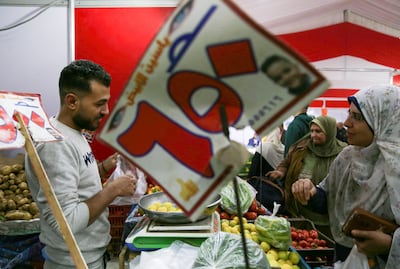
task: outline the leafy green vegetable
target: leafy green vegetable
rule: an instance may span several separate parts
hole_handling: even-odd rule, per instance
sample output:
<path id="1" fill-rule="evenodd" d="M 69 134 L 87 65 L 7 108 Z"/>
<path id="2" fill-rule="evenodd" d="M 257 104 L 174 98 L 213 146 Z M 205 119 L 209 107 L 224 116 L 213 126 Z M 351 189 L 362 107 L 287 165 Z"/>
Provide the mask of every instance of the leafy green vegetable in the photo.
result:
<path id="1" fill-rule="evenodd" d="M 256 195 L 255 189 L 246 181 L 238 177 L 236 177 L 238 184 L 238 188 L 240 203 L 240 208 L 242 213 L 246 213 L 251 205 Z M 236 198 L 233 183 L 231 180 L 221 191 L 221 198 L 222 196 L 221 205 L 222 209 L 229 213 L 238 215 L 238 212 L 236 202 Z"/>
<path id="2" fill-rule="evenodd" d="M 280 249 L 286 250 L 290 247 L 291 243 L 291 237 L 290 222 L 286 219 L 282 217 L 271 216 L 259 215 L 255 221 L 255 227 L 259 234 L 259 239 L 268 243 L 274 247 Z"/>

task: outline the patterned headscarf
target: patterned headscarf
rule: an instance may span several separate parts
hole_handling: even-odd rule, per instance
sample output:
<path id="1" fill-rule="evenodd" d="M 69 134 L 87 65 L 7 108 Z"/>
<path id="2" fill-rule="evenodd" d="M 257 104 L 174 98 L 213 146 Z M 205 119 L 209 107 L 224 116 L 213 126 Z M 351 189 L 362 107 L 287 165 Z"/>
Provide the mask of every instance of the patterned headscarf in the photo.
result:
<path id="1" fill-rule="evenodd" d="M 353 246 L 353 240 L 342 233 L 341 228 L 345 220 L 355 206 L 359 206 L 371 212 L 400 224 L 400 88 L 392 85 L 380 85 L 361 90 L 354 96 L 365 119 L 374 134 L 374 141 L 367 147 L 348 146 L 339 154 L 331 167 L 329 175 L 320 185 L 328 193 L 328 208 L 332 233 L 336 242 L 349 247 Z M 386 268 L 395 268 L 400 262 L 400 231 L 396 231 L 393 240 L 391 251 Z M 348 100 L 352 103 L 352 97 Z"/>

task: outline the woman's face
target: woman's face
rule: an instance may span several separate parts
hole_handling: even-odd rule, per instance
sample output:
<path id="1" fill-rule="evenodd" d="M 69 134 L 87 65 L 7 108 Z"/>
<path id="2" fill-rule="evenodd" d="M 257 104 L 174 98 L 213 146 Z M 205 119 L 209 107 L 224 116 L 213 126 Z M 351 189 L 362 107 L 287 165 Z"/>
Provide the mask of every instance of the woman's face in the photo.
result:
<path id="1" fill-rule="evenodd" d="M 312 123 L 310 127 L 310 133 L 312 141 L 315 145 L 323 145 L 326 141 L 326 135 L 318 125 L 314 123 Z"/>
<path id="2" fill-rule="evenodd" d="M 348 144 L 357 146 L 366 147 L 372 143 L 374 135 L 361 113 L 353 103 L 351 103 L 348 116 L 344 123 L 347 128 L 347 134 Z"/>

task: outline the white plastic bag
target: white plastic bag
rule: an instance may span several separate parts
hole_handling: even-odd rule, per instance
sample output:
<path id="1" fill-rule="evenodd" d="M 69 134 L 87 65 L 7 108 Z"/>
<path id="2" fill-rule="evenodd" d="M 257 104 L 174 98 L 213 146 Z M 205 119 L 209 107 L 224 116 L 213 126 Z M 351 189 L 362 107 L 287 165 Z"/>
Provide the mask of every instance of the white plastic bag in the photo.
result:
<path id="1" fill-rule="evenodd" d="M 181 241 L 176 240 L 167 248 L 160 249 L 155 251 L 144 251 L 134 259 L 130 261 L 129 266 L 130 269 L 146 269 L 150 268 L 165 269 L 191 269 L 194 262 L 196 258 L 197 254 L 199 248 L 185 243 Z"/>
<path id="2" fill-rule="evenodd" d="M 369 269 L 368 259 L 366 255 L 362 253 L 359 252 L 356 245 L 354 245 L 345 261 L 343 262 L 336 262 L 334 265 L 334 269 Z"/>
<path id="3" fill-rule="evenodd" d="M 137 204 L 140 198 L 146 193 L 147 187 L 147 183 L 145 174 L 126 159 L 119 155 L 117 159 L 117 163 L 115 169 L 109 178 L 107 182 L 112 182 L 113 180 L 117 180 L 119 176 L 126 175 L 130 175 L 134 176 L 137 180 L 135 193 L 131 196 L 125 196 L 117 197 L 110 205 L 128 205 Z"/>

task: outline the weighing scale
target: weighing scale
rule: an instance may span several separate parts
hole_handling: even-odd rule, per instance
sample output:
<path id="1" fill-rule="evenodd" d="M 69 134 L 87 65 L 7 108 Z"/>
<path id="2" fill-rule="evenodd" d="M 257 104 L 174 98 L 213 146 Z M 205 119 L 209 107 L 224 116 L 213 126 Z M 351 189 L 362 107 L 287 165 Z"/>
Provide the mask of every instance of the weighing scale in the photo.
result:
<path id="1" fill-rule="evenodd" d="M 179 240 L 185 243 L 195 246 L 199 246 L 212 234 L 220 231 L 220 221 L 219 214 L 215 212 L 214 214 L 202 220 L 190 223 L 180 224 L 171 224 L 159 223 L 150 219 L 150 218 L 145 215 L 143 217 L 132 230 L 127 237 L 125 241 L 128 248 L 133 251 L 154 250 L 169 247 L 174 241 Z"/>

